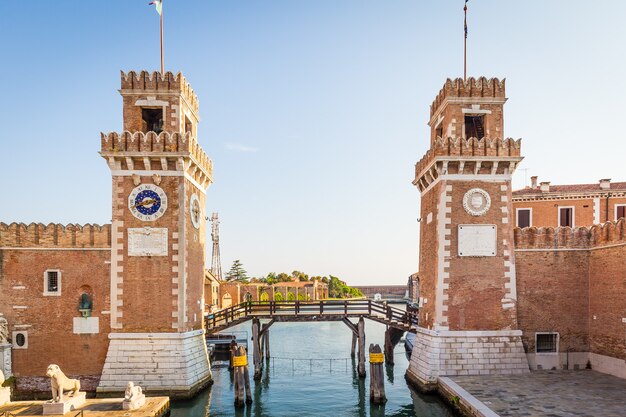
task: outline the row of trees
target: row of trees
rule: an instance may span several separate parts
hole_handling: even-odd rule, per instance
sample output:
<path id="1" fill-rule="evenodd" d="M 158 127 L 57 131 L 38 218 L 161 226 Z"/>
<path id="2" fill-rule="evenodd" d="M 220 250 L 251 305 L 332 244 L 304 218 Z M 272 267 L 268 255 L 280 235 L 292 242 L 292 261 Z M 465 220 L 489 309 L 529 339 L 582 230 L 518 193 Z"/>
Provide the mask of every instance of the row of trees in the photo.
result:
<path id="1" fill-rule="evenodd" d="M 281 282 L 307 282 L 320 281 L 328 284 L 330 298 L 344 298 L 359 297 L 363 296 L 362 292 L 356 288 L 348 286 L 346 282 L 332 275 L 327 276 L 310 276 L 303 272 L 296 270 L 289 274 L 283 272 L 279 273 L 271 272 L 264 277 L 256 278 L 249 278 L 240 260 L 235 260 L 232 265 L 226 276 L 226 281 L 236 281 L 244 283 L 254 282 L 265 283 L 269 285 Z"/>

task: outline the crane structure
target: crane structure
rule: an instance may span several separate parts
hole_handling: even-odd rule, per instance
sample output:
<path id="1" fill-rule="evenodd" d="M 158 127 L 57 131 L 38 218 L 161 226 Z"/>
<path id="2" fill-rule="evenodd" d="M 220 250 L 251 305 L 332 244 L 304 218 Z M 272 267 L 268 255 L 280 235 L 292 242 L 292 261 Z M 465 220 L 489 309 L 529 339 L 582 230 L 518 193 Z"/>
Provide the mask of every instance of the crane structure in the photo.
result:
<path id="1" fill-rule="evenodd" d="M 220 256 L 219 239 L 219 222 L 218 213 L 214 212 L 211 217 L 212 229 L 211 235 L 213 244 L 212 255 L 212 261 L 211 272 L 219 282 L 222 280 L 222 272 Z"/>

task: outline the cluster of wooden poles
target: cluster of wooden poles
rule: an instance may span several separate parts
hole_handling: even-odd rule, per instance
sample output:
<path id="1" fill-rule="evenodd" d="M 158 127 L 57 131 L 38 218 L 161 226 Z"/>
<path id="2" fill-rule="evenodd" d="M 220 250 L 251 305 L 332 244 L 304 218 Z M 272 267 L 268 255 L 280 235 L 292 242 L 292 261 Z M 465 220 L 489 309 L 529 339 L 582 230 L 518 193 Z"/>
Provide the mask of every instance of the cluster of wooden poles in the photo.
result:
<path id="1" fill-rule="evenodd" d="M 370 400 L 375 404 L 380 404 L 386 402 L 384 382 L 384 363 L 393 364 L 393 348 L 403 334 L 402 330 L 388 328 L 385 334 L 385 350 L 384 354 L 378 344 L 370 344 L 369 349 L 370 377 Z M 242 407 L 247 403 L 252 404 L 252 393 L 250 387 L 250 379 L 246 349 L 242 346 L 237 346 L 236 342 L 232 340 L 230 348 L 230 366 L 234 371 L 235 407 Z M 260 380 L 262 376 L 264 359 L 270 359 L 269 327 L 274 323 L 274 319 L 265 324 L 261 324 L 259 318 L 253 318 L 252 323 L 252 340 L 254 371 L 254 380 Z M 357 371 L 359 378 L 365 378 L 366 374 L 365 363 L 365 327 L 364 318 L 360 317 L 356 325 L 346 318 L 342 320 L 351 330 L 353 335 L 352 339 L 351 356 L 355 357 L 358 352 L 358 362 Z"/>

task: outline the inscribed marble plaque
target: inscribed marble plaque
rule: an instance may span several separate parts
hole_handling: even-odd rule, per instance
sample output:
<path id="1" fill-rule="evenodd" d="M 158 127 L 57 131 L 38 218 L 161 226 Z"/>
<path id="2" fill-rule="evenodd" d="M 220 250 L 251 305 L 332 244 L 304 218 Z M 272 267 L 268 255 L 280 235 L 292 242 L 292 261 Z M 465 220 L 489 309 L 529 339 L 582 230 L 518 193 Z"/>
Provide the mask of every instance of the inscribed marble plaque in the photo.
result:
<path id="1" fill-rule="evenodd" d="M 143 228 L 128 228 L 128 256 L 168 256 L 168 228 L 155 228 L 145 227 Z"/>
<path id="2" fill-rule="evenodd" d="M 495 225 L 472 225 L 467 224 L 458 226 L 458 255 L 463 257 L 468 256 L 475 257 L 492 256 L 496 256 L 497 229 Z"/>

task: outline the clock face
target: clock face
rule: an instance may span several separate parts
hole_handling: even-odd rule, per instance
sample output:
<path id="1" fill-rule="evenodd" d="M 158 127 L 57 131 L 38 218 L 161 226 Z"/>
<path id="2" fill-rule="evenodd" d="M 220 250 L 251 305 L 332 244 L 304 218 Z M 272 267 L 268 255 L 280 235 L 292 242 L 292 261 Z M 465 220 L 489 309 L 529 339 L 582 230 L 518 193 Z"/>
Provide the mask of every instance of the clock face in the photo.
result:
<path id="1" fill-rule="evenodd" d="M 191 197 L 190 202 L 190 213 L 191 221 L 193 225 L 196 229 L 199 229 L 200 225 L 201 210 L 198 196 L 194 193 Z"/>
<path id="2" fill-rule="evenodd" d="M 144 221 L 154 221 L 163 215 L 167 208 L 167 197 L 164 191 L 158 186 L 150 184 L 143 184 L 134 188 L 130 193 L 128 201 L 130 211 L 137 219 Z"/>

